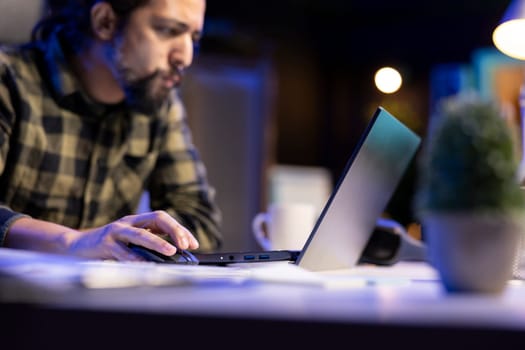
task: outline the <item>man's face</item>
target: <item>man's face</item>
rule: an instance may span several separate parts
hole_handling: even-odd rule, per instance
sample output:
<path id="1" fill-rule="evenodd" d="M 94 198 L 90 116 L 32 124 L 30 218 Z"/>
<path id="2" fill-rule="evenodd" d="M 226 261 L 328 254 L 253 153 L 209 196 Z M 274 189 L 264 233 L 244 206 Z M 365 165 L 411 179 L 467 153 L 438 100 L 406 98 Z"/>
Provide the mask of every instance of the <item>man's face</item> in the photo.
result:
<path id="1" fill-rule="evenodd" d="M 126 94 L 127 102 L 142 112 L 151 113 L 158 109 L 168 97 L 171 91 L 181 83 L 183 70 L 192 64 L 194 46 L 200 38 L 204 21 L 205 5 L 205 0 L 150 0 L 148 4 L 135 10 L 130 16 L 128 20 L 113 42 L 113 54 L 116 68 L 115 73 Z"/>

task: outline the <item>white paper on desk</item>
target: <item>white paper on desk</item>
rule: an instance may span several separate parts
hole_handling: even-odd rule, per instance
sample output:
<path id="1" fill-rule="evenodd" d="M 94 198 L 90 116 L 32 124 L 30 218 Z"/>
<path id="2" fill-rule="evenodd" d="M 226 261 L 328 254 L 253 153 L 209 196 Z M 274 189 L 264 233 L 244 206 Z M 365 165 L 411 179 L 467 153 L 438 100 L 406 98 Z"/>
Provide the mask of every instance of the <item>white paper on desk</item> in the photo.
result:
<path id="1" fill-rule="evenodd" d="M 235 284 L 239 285 L 244 283 L 255 282 L 285 284 L 293 284 L 305 286 L 324 287 L 349 287 L 362 286 L 366 284 L 366 280 L 351 275 L 343 281 L 339 278 L 335 280 L 317 273 L 308 271 L 296 265 L 282 262 L 253 264 L 240 264 L 226 267 L 212 266 L 179 265 L 146 263 L 96 262 L 87 262 L 82 264 L 86 267 L 82 275 L 82 284 L 88 288 L 116 288 L 140 286 L 152 286 L 198 284 L 222 283 Z"/>
<path id="2" fill-rule="evenodd" d="M 82 275 L 82 283 L 84 287 L 91 288 L 115 288 L 145 286 L 167 286 L 210 283 L 226 283 L 239 284 L 244 283 L 247 279 L 247 274 L 237 269 L 227 269 L 223 267 L 168 264 L 121 262 L 104 261 L 106 262 L 95 261 L 83 263 L 84 269 Z"/>
<path id="3" fill-rule="evenodd" d="M 323 280 L 319 275 L 305 270 L 299 266 L 285 262 L 280 262 L 272 263 L 267 263 L 244 264 L 240 268 L 248 273 L 248 279 L 255 281 L 291 284 L 311 285 L 316 286 L 322 286 Z"/>
<path id="4" fill-rule="evenodd" d="M 366 285 L 367 281 L 362 278 L 354 276 L 337 277 L 329 276 L 316 272 L 312 272 L 296 265 L 286 262 L 264 262 L 266 263 L 243 264 L 234 265 L 249 271 L 249 278 L 253 281 L 259 281 L 267 283 L 292 284 L 318 287 L 334 289 L 335 288 L 351 288 L 360 287 Z"/>

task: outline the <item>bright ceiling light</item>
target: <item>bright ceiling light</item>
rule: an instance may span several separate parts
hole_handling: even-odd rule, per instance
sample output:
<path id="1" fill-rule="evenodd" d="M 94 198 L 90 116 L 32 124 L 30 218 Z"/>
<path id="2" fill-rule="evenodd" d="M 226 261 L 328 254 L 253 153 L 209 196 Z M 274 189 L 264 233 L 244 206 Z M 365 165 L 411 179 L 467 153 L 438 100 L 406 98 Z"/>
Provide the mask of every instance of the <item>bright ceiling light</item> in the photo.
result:
<path id="1" fill-rule="evenodd" d="M 525 0 L 514 0 L 507 9 L 500 23 L 493 32 L 493 42 L 498 49 L 505 54 L 513 58 L 525 60 Z"/>
<path id="2" fill-rule="evenodd" d="M 402 78 L 400 73 L 395 69 L 391 67 L 383 67 L 377 71 L 374 78 L 376 87 L 382 92 L 388 94 L 398 91 L 401 86 L 402 82 Z"/>

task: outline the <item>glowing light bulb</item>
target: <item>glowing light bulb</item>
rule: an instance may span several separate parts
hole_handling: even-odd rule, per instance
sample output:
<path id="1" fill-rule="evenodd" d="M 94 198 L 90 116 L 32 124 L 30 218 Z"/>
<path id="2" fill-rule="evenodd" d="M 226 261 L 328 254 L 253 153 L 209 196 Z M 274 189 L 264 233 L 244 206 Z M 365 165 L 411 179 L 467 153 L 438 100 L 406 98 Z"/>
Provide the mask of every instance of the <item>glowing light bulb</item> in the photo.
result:
<path id="1" fill-rule="evenodd" d="M 383 67 L 377 71 L 374 78 L 376 86 L 381 92 L 389 94 L 398 91 L 402 84 L 402 78 L 400 74 L 396 69 L 389 67 Z"/>
<path id="2" fill-rule="evenodd" d="M 500 51 L 509 56 L 518 59 L 525 60 L 525 43 L 523 39 L 523 35 L 525 32 L 525 19 L 516 19 L 503 23 L 496 28 L 493 33 L 493 41 L 495 45 Z"/>

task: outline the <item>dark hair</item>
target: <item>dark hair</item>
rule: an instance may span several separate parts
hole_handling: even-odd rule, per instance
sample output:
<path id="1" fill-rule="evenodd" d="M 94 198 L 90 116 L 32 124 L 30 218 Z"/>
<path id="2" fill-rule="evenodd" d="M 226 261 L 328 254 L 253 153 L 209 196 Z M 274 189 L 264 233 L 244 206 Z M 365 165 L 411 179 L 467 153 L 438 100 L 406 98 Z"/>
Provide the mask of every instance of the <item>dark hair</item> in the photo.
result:
<path id="1" fill-rule="evenodd" d="M 31 36 L 33 41 L 46 40 L 52 35 L 56 34 L 63 40 L 70 50 L 77 52 L 89 44 L 92 37 L 91 24 L 91 7 L 102 0 L 46 0 L 45 11 L 44 17 L 34 26 Z M 136 9 L 147 4 L 151 0 L 103 0 L 111 6 L 119 18 L 121 27 L 125 23 L 130 14 Z"/>

